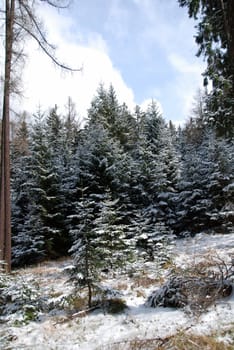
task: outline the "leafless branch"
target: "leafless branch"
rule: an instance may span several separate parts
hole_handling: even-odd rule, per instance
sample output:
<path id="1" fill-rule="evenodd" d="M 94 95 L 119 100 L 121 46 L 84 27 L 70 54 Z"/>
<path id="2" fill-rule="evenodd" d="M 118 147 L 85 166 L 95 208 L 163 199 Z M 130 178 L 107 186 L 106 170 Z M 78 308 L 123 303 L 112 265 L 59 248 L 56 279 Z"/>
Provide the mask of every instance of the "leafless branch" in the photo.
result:
<path id="1" fill-rule="evenodd" d="M 19 5 L 20 3 L 19 9 L 21 13 L 18 19 L 16 16 L 14 23 L 30 36 L 37 42 L 39 46 L 42 50 L 56 65 L 65 70 L 73 72 L 81 71 L 83 69 L 78 67 L 78 69 L 70 67 L 67 65 L 62 63 L 55 57 L 55 53 L 56 47 L 49 42 L 47 38 L 42 29 L 42 25 L 35 16 L 32 11 L 27 2 L 23 1 L 24 0 L 19 0 Z M 66 6 L 62 6 L 55 2 L 50 1 L 46 0 L 39 0 L 45 2 L 58 8 L 63 8 L 68 6 L 67 3 Z"/>
<path id="2" fill-rule="evenodd" d="M 73 72 L 81 71 L 81 68 L 75 69 L 68 66 L 60 62 L 59 61 L 53 54 L 49 52 L 49 48 L 46 48 L 46 47 L 45 43 L 41 43 L 43 42 L 32 32 L 26 27 L 22 24 L 18 22 L 15 22 L 18 26 L 25 30 L 25 32 L 29 34 L 38 44 L 39 46 L 46 55 L 59 67 L 65 70 Z M 50 48 L 52 47 L 50 44 Z"/>
<path id="3" fill-rule="evenodd" d="M 71 1 L 69 0 L 67 2 L 67 4 L 63 5 L 61 5 L 57 2 L 61 2 L 61 0 L 55 1 L 45 0 L 41 0 L 39 1 L 44 2 L 48 4 L 53 7 L 60 9 L 64 9 L 69 7 L 71 3 Z"/>
<path id="4" fill-rule="evenodd" d="M 45 45 L 49 47 L 54 50 L 55 50 L 55 46 L 48 42 L 48 41 L 45 35 L 41 29 L 42 24 L 39 24 L 28 5 L 26 4 L 21 0 L 20 1 L 21 7 L 25 10 L 28 16 L 28 19 L 31 21 L 32 25 L 33 28 L 36 29 L 36 30 L 39 35 L 38 39 L 41 41 L 43 41 Z"/>

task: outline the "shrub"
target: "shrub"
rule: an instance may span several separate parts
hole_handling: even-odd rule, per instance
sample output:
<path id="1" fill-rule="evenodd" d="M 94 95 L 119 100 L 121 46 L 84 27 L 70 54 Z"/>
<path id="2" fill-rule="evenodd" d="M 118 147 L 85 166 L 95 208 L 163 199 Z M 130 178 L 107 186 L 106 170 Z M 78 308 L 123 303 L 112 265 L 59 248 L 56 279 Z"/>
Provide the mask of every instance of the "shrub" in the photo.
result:
<path id="1" fill-rule="evenodd" d="M 106 312 L 112 314 L 116 314 L 124 312 L 127 307 L 127 306 L 124 300 L 120 298 L 112 298 L 114 299 L 110 299 L 103 301 L 103 307 L 105 311 Z"/>
<path id="2" fill-rule="evenodd" d="M 146 305 L 152 307 L 160 306 L 167 307 L 183 307 L 188 306 L 188 310 L 197 313 L 205 311 L 210 305 L 220 298 L 228 296 L 232 293 L 232 280 L 234 272 L 233 269 L 233 260 L 226 264 L 223 260 L 216 256 L 213 257 L 209 255 L 206 256 L 195 265 L 186 269 L 179 269 L 177 270 L 169 276 L 169 280 L 160 288 L 152 292 L 146 301 Z"/>

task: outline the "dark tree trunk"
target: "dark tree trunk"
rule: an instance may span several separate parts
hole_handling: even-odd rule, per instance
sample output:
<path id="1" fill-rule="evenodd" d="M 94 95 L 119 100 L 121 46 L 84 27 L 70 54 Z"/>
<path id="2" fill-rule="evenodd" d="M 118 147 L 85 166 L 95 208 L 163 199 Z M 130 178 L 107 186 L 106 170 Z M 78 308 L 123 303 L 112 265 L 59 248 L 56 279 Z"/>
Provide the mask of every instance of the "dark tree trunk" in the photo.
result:
<path id="1" fill-rule="evenodd" d="M 229 62 L 231 67 L 232 81 L 233 84 L 232 89 L 233 89 L 232 91 L 234 94 L 234 2 L 233 0 L 229 0 L 227 6 L 228 21 L 229 35 L 229 44 L 228 48 L 229 52 Z M 234 96 L 233 97 L 234 99 Z"/>
<path id="2" fill-rule="evenodd" d="M 86 247 L 85 263 L 86 275 L 88 291 L 88 307 L 91 308 L 92 304 L 92 285 L 89 274 L 89 263 L 88 252 L 88 248 Z"/>
<path id="3" fill-rule="evenodd" d="M 227 17 L 228 35 L 229 42 L 228 45 L 230 61 L 233 63 L 234 57 L 234 4 L 233 0 L 229 0 L 227 4 Z"/>
<path id="4" fill-rule="evenodd" d="M 10 130 L 9 126 L 10 122 L 9 118 L 10 110 L 10 90 L 11 68 L 12 57 L 13 35 L 13 28 L 15 4 L 15 0 L 5 0 L 5 5 L 5 72 L 3 104 L 2 129 L 1 150 L 1 182 L 0 205 L 0 259 L 6 263 L 6 271 L 11 272 L 11 214 L 10 191 Z"/>
<path id="5" fill-rule="evenodd" d="M 228 56 L 230 73 L 231 81 L 232 85 L 231 86 L 230 96 L 231 114 L 229 118 L 228 132 L 228 136 L 234 137 L 234 1 L 232 0 L 228 0 L 227 3 L 227 16 L 228 36 Z"/>
<path id="6" fill-rule="evenodd" d="M 91 308 L 92 306 L 92 286 L 90 282 L 88 282 L 88 307 Z"/>

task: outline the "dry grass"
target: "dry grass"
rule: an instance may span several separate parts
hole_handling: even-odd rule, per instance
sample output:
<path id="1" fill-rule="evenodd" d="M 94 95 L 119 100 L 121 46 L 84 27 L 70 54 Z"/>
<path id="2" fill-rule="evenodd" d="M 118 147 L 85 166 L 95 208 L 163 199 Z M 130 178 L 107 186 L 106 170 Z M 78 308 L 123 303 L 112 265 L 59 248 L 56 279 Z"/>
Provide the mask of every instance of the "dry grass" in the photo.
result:
<path id="1" fill-rule="evenodd" d="M 232 350 L 233 346 L 229 344 L 226 344 L 223 342 L 218 341 L 214 336 L 196 335 L 178 333 L 178 334 L 170 338 L 163 344 L 157 348 L 155 349 L 162 350 L 167 350 L 172 349 L 177 350 L 196 350 L 200 349 L 209 350 Z"/>
<path id="2" fill-rule="evenodd" d="M 233 256 L 229 255 L 226 256 L 225 259 L 218 255 L 216 251 L 210 249 L 205 253 L 199 254 L 195 254 L 191 259 L 189 265 L 185 268 L 178 267 L 174 266 L 175 272 L 181 272 L 185 275 L 201 277 L 209 277 L 222 280 L 230 278 L 233 276 Z"/>
<path id="3" fill-rule="evenodd" d="M 75 295 L 77 294 L 71 294 L 64 299 L 64 303 L 63 307 L 68 313 L 72 313 L 87 309 L 87 305 L 88 301 L 87 296 Z"/>
<path id="4" fill-rule="evenodd" d="M 126 282 L 120 281 L 122 282 L 118 282 L 118 284 L 116 286 L 118 290 L 124 291 L 125 289 L 125 291 L 128 290 L 129 286 L 130 285 Z"/>
<path id="5" fill-rule="evenodd" d="M 147 288 L 155 285 L 162 282 L 164 280 L 161 278 L 157 278 L 159 279 L 153 278 L 151 278 L 146 275 L 142 275 L 144 276 L 135 277 L 132 281 L 131 288 L 132 290 L 136 288 L 136 287 Z"/>
<path id="6" fill-rule="evenodd" d="M 182 332 L 178 332 L 177 334 L 163 338 L 141 339 L 136 339 L 129 341 L 125 341 L 117 343 L 112 344 L 108 347 L 105 348 L 105 350 L 199 350 L 233 350 L 233 344 L 227 344 L 221 341 L 218 341 L 215 335 L 206 336 L 204 335 L 196 335 Z"/>
<path id="7" fill-rule="evenodd" d="M 30 274 L 42 275 L 46 275 L 49 273 L 54 273 L 58 272 L 58 268 L 57 265 L 59 262 L 64 263 L 71 260 L 71 258 L 69 257 L 62 257 L 56 260 L 46 260 L 40 263 L 34 265 L 28 266 L 24 268 L 18 268 L 13 270 L 13 274 L 22 273 L 25 275 Z"/>

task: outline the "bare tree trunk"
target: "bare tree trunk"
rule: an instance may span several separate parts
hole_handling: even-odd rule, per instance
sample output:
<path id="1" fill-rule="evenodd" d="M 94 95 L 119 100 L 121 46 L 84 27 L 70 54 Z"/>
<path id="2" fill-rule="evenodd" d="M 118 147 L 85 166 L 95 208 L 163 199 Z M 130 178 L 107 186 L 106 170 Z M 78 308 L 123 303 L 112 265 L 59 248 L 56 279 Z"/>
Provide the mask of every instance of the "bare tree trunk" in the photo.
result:
<path id="1" fill-rule="evenodd" d="M 224 0 L 220 0 L 221 8 L 223 13 L 224 27 L 227 39 L 227 45 L 229 60 L 229 64 L 231 68 L 231 73 L 233 76 L 234 70 L 234 2 L 233 0 L 229 0 L 224 4 Z M 234 83 L 234 78 L 232 75 L 232 80 Z"/>
<path id="2" fill-rule="evenodd" d="M 11 272 L 11 215 L 10 192 L 10 115 L 9 117 L 10 109 L 10 90 L 11 68 L 12 57 L 13 35 L 13 28 L 15 5 L 15 0 L 5 0 L 5 12 L 6 10 L 5 19 L 5 75 L 4 86 L 3 105 L 2 128 L 1 151 L 1 183 L 0 206 L 0 257 L 6 264 L 6 271 Z"/>
<path id="3" fill-rule="evenodd" d="M 90 282 L 88 282 L 88 307 L 91 308 L 92 306 L 92 287 Z"/>
<path id="4" fill-rule="evenodd" d="M 233 86 L 233 94 L 234 92 L 234 2 L 230 0 L 228 3 L 228 6 L 227 10 L 229 15 L 229 19 L 228 21 L 230 37 L 229 48 L 229 56 L 231 67 L 232 78 Z"/>
<path id="5" fill-rule="evenodd" d="M 85 266 L 86 272 L 85 270 L 86 275 L 88 291 L 88 307 L 91 308 L 92 304 L 92 285 L 89 275 L 89 262 L 88 253 L 88 249 L 86 246 L 85 262 Z"/>
<path id="6" fill-rule="evenodd" d="M 228 30 L 228 58 L 229 62 L 228 63 L 229 67 L 228 68 L 231 81 L 230 98 L 231 115 L 229 116 L 228 121 L 227 131 L 227 135 L 229 138 L 234 136 L 234 1 L 232 0 L 228 0 L 227 3 L 227 10 L 226 8 L 227 14 L 227 21 L 226 19 Z"/>

